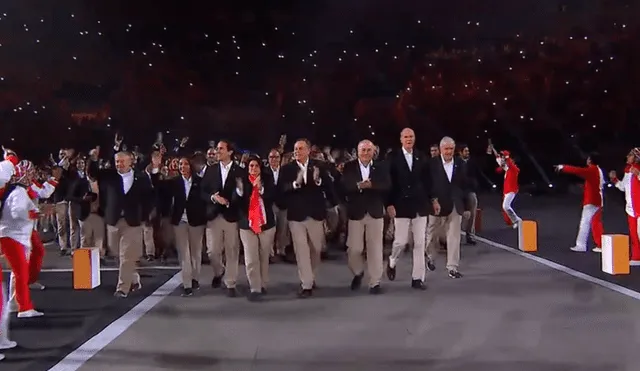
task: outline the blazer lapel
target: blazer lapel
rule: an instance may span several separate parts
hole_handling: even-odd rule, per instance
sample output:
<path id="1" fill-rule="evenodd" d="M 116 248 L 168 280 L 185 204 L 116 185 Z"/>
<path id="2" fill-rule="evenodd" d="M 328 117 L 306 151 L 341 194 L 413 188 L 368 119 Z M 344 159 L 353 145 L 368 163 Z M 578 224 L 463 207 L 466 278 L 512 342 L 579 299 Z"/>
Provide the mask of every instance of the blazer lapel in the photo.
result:
<path id="1" fill-rule="evenodd" d="M 356 161 L 357 169 L 357 177 L 359 182 L 363 181 L 364 179 L 363 175 L 362 174 L 362 168 L 359 160 Z M 370 171 L 370 176 L 369 176 L 371 179 L 371 168 Z"/>
<path id="2" fill-rule="evenodd" d="M 400 161 L 403 166 L 407 171 L 410 175 L 412 172 L 413 166 L 411 167 L 409 167 L 409 165 L 404 154 L 404 151 L 401 149 L 399 154 L 397 160 Z M 412 164 L 415 165 L 415 164 L 416 163 Z"/>
<path id="3" fill-rule="evenodd" d="M 181 176 L 177 179 L 179 179 L 178 184 L 179 182 L 178 188 L 180 192 L 180 197 L 185 199 L 186 201 L 185 187 L 184 180 L 182 176 Z"/>
<path id="4" fill-rule="evenodd" d="M 446 180 L 450 183 L 453 183 L 454 177 L 455 177 L 457 164 L 456 164 L 455 160 L 451 160 L 453 161 L 452 170 L 452 174 L 451 179 L 450 181 L 448 175 L 444 166 L 444 163 L 441 158 L 439 162 L 440 162 L 441 167 Z"/>
<path id="5" fill-rule="evenodd" d="M 192 176 L 191 179 L 191 185 L 187 199 L 190 199 L 194 193 L 198 191 L 199 182 Z M 184 181 L 183 183 L 183 188 L 184 186 Z"/>

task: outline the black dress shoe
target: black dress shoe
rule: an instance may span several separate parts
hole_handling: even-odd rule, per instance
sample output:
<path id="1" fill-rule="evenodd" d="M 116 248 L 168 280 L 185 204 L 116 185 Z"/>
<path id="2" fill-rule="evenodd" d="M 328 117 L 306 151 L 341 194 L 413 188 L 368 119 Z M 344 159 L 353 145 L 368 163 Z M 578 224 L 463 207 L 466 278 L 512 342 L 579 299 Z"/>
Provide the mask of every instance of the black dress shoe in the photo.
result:
<path id="1" fill-rule="evenodd" d="M 212 283 L 211 284 L 212 288 L 220 288 L 222 284 L 222 275 L 218 276 L 216 276 L 212 279 Z"/>
<path id="2" fill-rule="evenodd" d="M 469 235 L 467 235 L 466 239 L 466 243 L 469 245 L 476 245 L 477 243 L 474 238 Z"/>
<path id="3" fill-rule="evenodd" d="M 193 279 L 192 280 L 192 286 L 193 290 L 198 290 L 200 287 L 199 282 L 197 280 Z"/>
<path id="4" fill-rule="evenodd" d="M 435 271 L 436 267 L 434 261 L 430 259 L 427 259 L 427 261 L 426 265 L 428 270 L 431 271 Z"/>
<path id="5" fill-rule="evenodd" d="M 353 289 L 354 291 L 360 289 L 361 286 L 364 273 L 362 273 L 360 274 L 353 277 L 350 287 L 352 291 Z"/>
<path id="6" fill-rule="evenodd" d="M 312 289 L 318 289 L 318 287 L 315 281 L 312 286 Z"/>
<path id="7" fill-rule="evenodd" d="M 237 292 L 236 288 L 227 288 L 226 291 L 227 297 L 234 298 L 232 297 L 237 297 Z"/>
<path id="8" fill-rule="evenodd" d="M 394 281 L 396 277 L 396 267 L 391 267 L 390 263 L 388 263 L 387 266 L 386 272 L 387 276 L 390 281 Z"/>
<path id="9" fill-rule="evenodd" d="M 412 280 L 411 286 L 413 289 L 420 290 L 426 290 L 426 286 L 423 281 L 413 279 L 415 280 Z"/>
<path id="10" fill-rule="evenodd" d="M 382 292 L 381 286 L 379 284 L 374 286 L 370 288 L 369 289 L 369 294 L 376 295 L 381 294 Z"/>
<path id="11" fill-rule="evenodd" d="M 250 292 L 248 296 L 247 297 L 248 300 L 252 302 L 257 302 L 262 300 L 263 298 L 262 293 L 260 292 Z"/>
<path id="12" fill-rule="evenodd" d="M 193 296 L 193 289 L 191 288 L 184 288 L 181 296 L 184 297 L 188 297 Z"/>
<path id="13" fill-rule="evenodd" d="M 312 291 L 311 289 L 300 289 L 297 294 L 298 298 L 305 299 L 311 297 L 313 292 Z"/>
<path id="14" fill-rule="evenodd" d="M 463 276 L 461 273 L 456 270 L 449 270 L 448 272 L 448 276 L 451 278 L 455 279 L 462 278 Z"/>

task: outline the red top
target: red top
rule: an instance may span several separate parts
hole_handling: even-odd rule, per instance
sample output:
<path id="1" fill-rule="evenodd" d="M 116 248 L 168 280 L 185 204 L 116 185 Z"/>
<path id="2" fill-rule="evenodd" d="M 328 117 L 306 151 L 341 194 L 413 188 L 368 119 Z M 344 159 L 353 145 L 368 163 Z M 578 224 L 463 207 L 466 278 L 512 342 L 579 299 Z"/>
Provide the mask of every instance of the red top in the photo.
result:
<path id="1" fill-rule="evenodd" d="M 503 163 L 500 158 L 497 158 L 498 164 L 500 165 L 495 171 L 499 173 L 504 173 L 504 177 L 503 194 L 505 195 L 509 193 L 517 193 L 519 190 L 518 178 L 520 170 L 515 163 L 510 157 L 506 157 Z"/>
<path id="2" fill-rule="evenodd" d="M 600 168 L 595 165 L 589 165 L 586 167 L 578 167 L 567 165 L 562 165 L 561 172 L 575 175 L 584 179 L 584 186 L 583 205 L 592 205 L 602 207 L 603 205 L 603 198 L 604 176 Z"/>

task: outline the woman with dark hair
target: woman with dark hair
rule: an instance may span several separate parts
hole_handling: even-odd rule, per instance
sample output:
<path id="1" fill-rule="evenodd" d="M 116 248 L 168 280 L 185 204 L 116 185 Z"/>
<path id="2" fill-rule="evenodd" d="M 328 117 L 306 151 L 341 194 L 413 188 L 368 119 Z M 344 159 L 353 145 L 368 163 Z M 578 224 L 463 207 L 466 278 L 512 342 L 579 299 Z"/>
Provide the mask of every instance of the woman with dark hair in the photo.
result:
<path id="1" fill-rule="evenodd" d="M 241 177 L 236 179 L 236 189 L 235 196 L 240 199 L 240 217 L 238 224 L 241 239 L 244 249 L 244 257 L 247 277 L 249 282 L 250 292 L 248 297 L 249 301 L 259 301 L 266 292 L 268 280 L 269 257 L 273 247 L 276 228 L 273 206 L 276 192 L 273 180 L 268 178 L 270 174 L 262 169 L 262 164 L 259 158 L 252 156 L 247 161 L 247 173 Z"/>
<path id="2" fill-rule="evenodd" d="M 194 174 L 190 160 L 185 157 L 179 158 L 178 167 L 180 176 L 167 180 L 170 184 L 169 188 L 172 199 L 170 217 L 175 233 L 175 242 L 182 271 L 183 291 L 182 296 L 188 297 L 193 295 L 193 290 L 198 289 L 202 260 L 203 239 L 206 222 L 206 207 L 200 197 L 200 186 L 201 178 Z"/>

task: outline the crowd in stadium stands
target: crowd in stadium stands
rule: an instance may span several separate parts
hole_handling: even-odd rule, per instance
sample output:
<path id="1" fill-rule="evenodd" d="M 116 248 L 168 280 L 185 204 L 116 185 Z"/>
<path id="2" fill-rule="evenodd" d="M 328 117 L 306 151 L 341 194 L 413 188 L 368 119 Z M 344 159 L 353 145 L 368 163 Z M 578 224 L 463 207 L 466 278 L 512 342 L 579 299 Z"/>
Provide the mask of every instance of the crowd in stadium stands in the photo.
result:
<path id="1" fill-rule="evenodd" d="M 417 56 L 410 45 L 403 51 L 387 49 L 364 50 L 342 61 L 336 61 L 332 54 L 324 51 L 316 57 L 319 72 L 309 73 L 308 66 L 292 66 L 285 72 L 279 71 L 269 80 L 258 71 L 246 78 L 266 81 L 269 98 L 268 108 L 251 119 L 229 117 L 230 125 L 220 126 L 220 120 L 210 121 L 211 116 L 194 114 L 185 108 L 189 120 L 171 119 L 158 120 L 147 106 L 118 108 L 124 101 L 109 101 L 115 116 L 96 125 L 84 121 L 81 125 L 70 124 L 65 118 L 44 115 L 19 117 L 20 125 L 11 125 L 10 135 L 19 143 L 9 145 L 27 150 L 34 145 L 40 150 L 56 144 L 78 148 L 97 143 L 107 144 L 116 130 L 132 138 L 164 128 L 174 136 L 189 136 L 203 140 L 230 136 L 244 147 L 261 152 L 283 132 L 293 137 L 310 137 L 314 142 L 341 148 L 352 148 L 361 137 L 369 137 L 384 148 L 395 147 L 398 127 L 415 127 L 423 149 L 445 135 L 450 135 L 460 142 L 468 143 L 474 152 L 484 151 L 490 138 L 500 147 L 510 149 L 525 168 L 532 167 L 534 161 L 546 169 L 559 160 L 566 162 L 582 161 L 585 153 L 595 149 L 603 155 L 602 163 L 611 166 L 618 163 L 636 135 L 640 116 L 640 71 L 633 61 L 637 59 L 638 28 L 613 23 L 595 30 L 572 30 L 554 37 L 538 38 L 522 35 L 499 41 L 488 47 L 468 50 L 444 49 Z M 220 100 L 246 99 L 256 96 L 243 94 L 247 86 L 239 83 L 238 87 L 218 86 L 206 94 Z M 35 138 L 20 133 L 33 127 L 29 120 L 38 120 L 41 134 Z M 523 172 L 523 182 L 534 183 L 541 179 L 537 171 Z M 159 76 L 145 75 L 141 82 L 153 85 Z M 120 117 L 115 112 L 129 112 L 135 119 Z M 136 143 L 144 147 L 149 143 Z"/>

